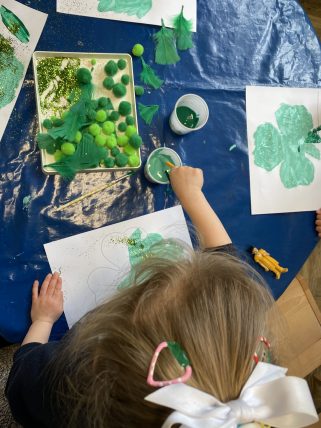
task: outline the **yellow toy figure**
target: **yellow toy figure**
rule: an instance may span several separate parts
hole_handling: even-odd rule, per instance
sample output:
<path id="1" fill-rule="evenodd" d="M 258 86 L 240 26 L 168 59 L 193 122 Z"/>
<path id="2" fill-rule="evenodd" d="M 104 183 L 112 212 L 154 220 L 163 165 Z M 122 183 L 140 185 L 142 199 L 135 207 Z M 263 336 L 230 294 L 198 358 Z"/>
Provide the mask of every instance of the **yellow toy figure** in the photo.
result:
<path id="1" fill-rule="evenodd" d="M 255 247 L 253 247 L 252 252 L 253 256 L 254 254 L 254 259 L 259 265 L 263 267 L 265 271 L 271 271 L 276 275 L 276 279 L 280 279 L 281 273 L 287 272 L 289 270 L 286 268 L 284 268 L 280 266 L 278 261 L 271 257 L 270 254 L 263 249 L 258 249 Z"/>

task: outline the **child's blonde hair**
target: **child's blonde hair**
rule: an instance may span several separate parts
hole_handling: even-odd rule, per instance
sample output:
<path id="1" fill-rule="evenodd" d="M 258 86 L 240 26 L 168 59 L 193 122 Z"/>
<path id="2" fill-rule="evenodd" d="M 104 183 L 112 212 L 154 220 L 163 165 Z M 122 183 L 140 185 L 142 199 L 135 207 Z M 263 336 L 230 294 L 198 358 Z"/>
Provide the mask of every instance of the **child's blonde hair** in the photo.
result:
<path id="1" fill-rule="evenodd" d="M 266 335 L 267 315 L 274 302 L 273 298 L 257 273 L 245 263 L 231 256 L 220 253 L 196 252 L 179 261 L 170 261 L 163 258 L 150 258 L 137 268 L 133 286 L 119 293 L 111 300 L 92 311 L 79 322 L 62 343 L 62 350 L 54 363 L 56 375 L 53 385 L 66 419 L 66 425 L 71 427 L 138 428 L 160 427 L 171 410 L 146 402 L 143 398 L 154 390 L 146 382 L 150 362 L 157 345 L 163 341 L 176 341 L 186 352 L 193 368 L 193 376 L 187 383 L 224 401 L 236 399 L 254 367 L 253 355 L 256 350 L 259 336 Z M 182 369 L 166 349 L 160 356 L 155 371 L 156 380 L 177 378 Z"/>

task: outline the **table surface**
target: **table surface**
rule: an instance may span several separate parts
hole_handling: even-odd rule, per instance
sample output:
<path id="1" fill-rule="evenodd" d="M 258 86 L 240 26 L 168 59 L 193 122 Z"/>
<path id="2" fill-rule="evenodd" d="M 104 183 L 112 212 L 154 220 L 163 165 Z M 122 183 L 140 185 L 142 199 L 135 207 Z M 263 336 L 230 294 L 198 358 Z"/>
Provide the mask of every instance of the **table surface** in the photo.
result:
<path id="1" fill-rule="evenodd" d="M 165 145 L 177 151 L 185 164 L 203 168 L 205 177 L 204 192 L 226 227 L 237 247 L 246 252 L 253 245 L 266 249 L 285 266 L 289 268 L 289 272 L 276 282 L 272 274 L 260 271 L 269 284 L 275 297 L 279 297 L 294 277 L 317 242 L 314 227 L 314 212 L 251 216 L 245 104 L 245 85 L 258 85 L 317 87 L 321 81 L 321 54 L 320 45 L 310 22 L 299 4 L 294 0 L 220 0 L 198 0 L 198 33 L 194 36 L 195 48 L 182 53 L 180 62 L 173 66 L 154 66 L 158 73 L 166 82 L 160 90 L 147 92 L 140 100 L 145 104 L 160 104 L 160 112 L 151 126 L 146 126 L 140 119 L 139 128 L 145 143 L 142 151 L 143 161 L 154 148 Z M 142 171 L 116 187 L 100 194 L 97 198 L 86 201 L 62 212 L 55 212 L 53 208 L 111 179 L 108 173 L 81 175 L 68 184 L 57 177 L 43 175 L 40 165 L 40 156 L 35 140 L 37 125 L 33 73 L 30 65 L 14 111 L 0 145 L 0 216 L 2 220 L 0 227 L 0 335 L 12 342 L 21 340 L 30 322 L 29 314 L 32 281 L 37 278 L 41 280 L 50 269 L 42 244 L 175 205 L 177 201 L 172 193 L 164 186 L 153 185 L 146 181 Z M 145 59 L 153 65 L 154 48 L 152 38 L 156 28 L 152 26 L 61 14 L 55 12 L 55 0 L 31 0 L 22 2 L 50 15 L 36 50 L 88 52 L 129 52 L 134 43 L 142 42 L 146 49 Z M 207 101 L 210 111 L 209 123 L 201 130 L 181 137 L 170 132 L 168 118 L 177 99 L 185 93 L 197 93 Z M 63 316 L 55 326 L 52 337 L 59 338 L 66 329 L 66 322 Z M 23 210 L 23 197 L 32 195 L 32 201 L 28 211 Z M 134 69 L 137 80 L 140 72 L 140 61 L 134 60 Z M 229 147 L 234 144 L 238 147 L 230 152 Z"/>

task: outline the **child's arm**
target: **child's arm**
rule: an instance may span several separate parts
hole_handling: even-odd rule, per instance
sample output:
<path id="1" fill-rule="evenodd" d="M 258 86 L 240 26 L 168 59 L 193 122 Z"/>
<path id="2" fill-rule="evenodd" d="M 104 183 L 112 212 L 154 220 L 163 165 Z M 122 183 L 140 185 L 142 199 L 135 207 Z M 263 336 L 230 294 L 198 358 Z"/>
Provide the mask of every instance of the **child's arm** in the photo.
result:
<path id="1" fill-rule="evenodd" d="M 26 336 L 21 346 L 32 342 L 47 343 L 54 323 L 60 317 L 63 312 L 63 305 L 62 282 L 61 278 L 57 272 L 53 274 L 48 274 L 43 282 L 43 283 L 39 292 L 39 282 L 35 280 L 32 290 L 32 302 L 31 315 L 32 323 Z"/>
<path id="2" fill-rule="evenodd" d="M 207 201 L 202 191 L 203 181 L 203 173 L 201 169 L 183 166 L 185 167 L 181 167 L 173 168 L 170 173 L 170 179 L 172 187 L 183 207 L 191 219 L 201 238 L 201 243 L 204 248 L 216 247 L 224 245 L 230 244 L 231 240 L 223 225 Z"/>
<path id="3" fill-rule="evenodd" d="M 316 230 L 318 234 L 318 235 L 321 239 L 321 209 L 318 209 L 316 212 L 317 215 L 316 220 Z"/>

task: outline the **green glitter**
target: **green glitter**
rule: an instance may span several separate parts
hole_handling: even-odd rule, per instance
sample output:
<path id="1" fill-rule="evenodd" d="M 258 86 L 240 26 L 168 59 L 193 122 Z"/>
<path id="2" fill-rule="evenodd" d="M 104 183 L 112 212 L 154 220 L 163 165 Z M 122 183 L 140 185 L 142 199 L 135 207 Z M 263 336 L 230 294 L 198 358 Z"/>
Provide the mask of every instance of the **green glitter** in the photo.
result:
<path id="1" fill-rule="evenodd" d="M 4 6 L 0 6 L 0 14 L 3 22 L 9 31 L 23 43 L 28 43 L 30 38 L 30 34 L 28 30 L 25 26 L 23 22 L 11 11 Z"/>
<path id="2" fill-rule="evenodd" d="M 8 104 L 15 98 L 16 90 L 23 76 L 24 68 L 23 64 L 18 60 L 14 54 L 14 50 L 11 45 L 9 41 L 0 35 L 0 109 Z"/>
<path id="3" fill-rule="evenodd" d="M 78 85 L 76 74 L 80 64 L 80 60 L 75 58 L 43 58 L 37 62 L 38 85 L 41 101 L 41 108 L 43 113 L 47 110 L 51 110 L 56 113 L 64 110 L 63 104 L 66 104 L 66 99 L 71 98 L 73 102 L 77 102 L 81 92 Z M 42 97 L 45 92 L 45 98 Z"/>

